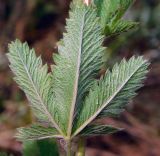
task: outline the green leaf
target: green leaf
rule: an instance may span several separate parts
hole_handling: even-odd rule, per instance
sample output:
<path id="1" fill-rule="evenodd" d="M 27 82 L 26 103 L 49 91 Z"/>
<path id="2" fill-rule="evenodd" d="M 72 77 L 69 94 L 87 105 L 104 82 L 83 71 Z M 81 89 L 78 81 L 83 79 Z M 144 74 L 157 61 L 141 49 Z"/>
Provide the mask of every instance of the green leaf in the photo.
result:
<path id="1" fill-rule="evenodd" d="M 80 5 L 76 5 L 70 14 L 70 19 L 67 20 L 67 25 L 66 27 L 67 33 L 65 33 L 62 41 L 60 42 L 58 47 L 59 53 L 58 55 L 54 55 L 54 60 L 56 65 L 52 67 L 52 83 L 55 106 L 54 104 L 55 115 L 54 117 L 56 121 L 60 126 L 64 133 L 68 132 L 67 133 L 68 136 L 71 135 L 72 127 L 74 118 L 78 113 L 81 106 L 81 103 L 85 95 L 89 90 L 94 82 L 94 78 L 98 75 L 98 71 L 99 71 L 103 63 L 102 61 L 102 57 L 104 53 L 104 48 L 101 46 L 103 41 L 103 37 L 101 34 L 101 29 L 99 25 L 99 18 L 96 17 L 96 9 L 92 6 L 87 7 L 86 5 L 82 4 Z"/>
<path id="2" fill-rule="evenodd" d="M 121 19 L 121 18 L 129 7 L 133 2 L 133 0 L 100 0 L 102 1 L 98 0 L 94 0 L 94 2 L 96 6 L 98 9 L 98 14 L 101 20 L 101 25 L 103 29 L 105 29 L 107 24 L 109 24 L 113 19 L 117 21 Z"/>
<path id="3" fill-rule="evenodd" d="M 75 127 L 75 131 L 74 135 L 76 135 L 82 130 L 91 122 L 96 118 L 99 118 L 105 116 L 106 111 L 109 112 L 110 110 L 113 111 L 113 109 L 123 109 L 128 101 L 135 96 L 135 91 L 141 87 L 141 83 L 143 79 L 144 80 L 148 65 L 147 61 L 142 58 L 143 57 L 137 57 L 139 58 L 132 57 L 128 62 L 124 60 L 118 65 L 117 63 L 113 68 L 112 71 L 113 72 L 107 71 L 104 77 L 99 80 L 101 81 L 97 81 L 90 91 L 88 96 L 86 98 L 81 111 L 79 115 L 79 117 Z M 119 112 L 118 110 L 117 113 Z"/>
<path id="4" fill-rule="evenodd" d="M 47 65 L 42 66 L 42 61 L 40 57 L 37 58 L 33 49 L 29 49 L 27 43 L 22 44 L 19 40 L 15 40 L 17 41 L 11 43 L 9 46 L 9 50 L 8 57 L 11 64 L 10 65 L 11 70 L 12 70 L 15 75 L 15 79 L 17 83 L 18 83 L 20 87 L 25 93 L 30 103 L 36 117 L 40 120 L 49 122 L 51 127 L 56 127 L 57 130 L 62 134 L 61 130 L 57 124 L 54 120 L 52 112 L 53 110 L 53 105 L 51 97 L 51 91 L 50 93 L 51 87 L 51 78 L 50 74 L 47 73 L 48 69 Z"/>
<path id="5" fill-rule="evenodd" d="M 80 134 L 82 136 L 95 136 L 106 135 L 115 133 L 119 131 L 120 129 L 121 131 L 121 129 L 108 125 L 91 125 L 89 126 L 88 126 L 81 131 Z"/>
<path id="6" fill-rule="evenodd" d="M 43 139 L 45 140 L 31 141 L 27 141 L 23 142 L 23 156 L 47 156 L 45 155 L 50 156 L 59 156 L 58 152 L 58 148 L 56 144 L 55 140 L 51 139 L 53 140 L 49 139 Z"/>
<path id="7" fill-rule="evenodd" d="M 116 131 L 117 129 L 113 127 L 102 125 L 99 126 L 95 125 L 88 126 L 96 119 L 106 116 L 115 116 L 122 112 L 130 99 L 136 95 L 135 91 L 141 87 L 141 83 L 144 79 L 147 72 L 148 63 L 141 57 L 136 58 L 134 57 L 127 61 L 123 60 L 119 65 L 117 64 L 113 67 L 112 72 L 108 71 L 106 73 L 100 80 L 97 80 L 98 74 L 103 64 L 104 49 L 102 45 L 105 37 L 102 34 L 102 28 L 106 30 L 106 34 L 111 35 L 125 31 L 135 26 L 135 23 L 128 22 L 120 20 L 120 19 L 128 7 L 132 0 L 120 0 L 116 1 L 107 0 L 103 0 L 102 4 L 98 3 L 98 13 L 101 18 L 97 17 L 97 11 L 94 5 L 87 6 L 80 0 L 74 0 L 67 24 L 63 39 L 58 45 L 59 54 L 54 54 L 54 59 L 55 65 L 52 66 L 52 72 L 48 73 L 47 65 L 43 65 L 40 57 L 37 57 L 33 49 L 29 49 L 28 45 L 17 40 L 9 45 L 9 52 L 8 57 L 11 64 L 10 66 L 15 75 L 15 80 L 24 91 L 38 120 L 49 126 L 37 125 L 33 125 L 28 128 L 20 128 L 17 137 L 21 140 L 33 140 L 56 137 L 57 138 L 62 138 L 66 141 L 70 142 L 73 137 L 79 134 L 82 135 L 101 135 L 105 133 L 110 133 Z M 103 26 L 100 25 L 100 21 Z"/>
<path id="8" fill-rule="evenodd" d="M 118 21 L 113 22 L 115 21 L 109 23 L 109 24 L 106 25 L 105 30 L 105 35 L 109 36 L 119 34 L 123 32 L 126 32 L 130 30 L 131 29 L 137 28 L 138 24 L 137 22 L 126 21 L 122 20 L 118 20 Z"/>
<path id="9" fill-rule="evenodd" d="M 117 108 L 119 107 L 112 107 L 114 108 L 110 107 L 112 108 L 106 109 L 102 112 L 104 113 L 101 113 L 101 118 L 103 115 L 102 114 L 104 114 L 104 118 L 105 116 L 110 117 L 117 117 L 119 115 L 125 110 L 124 107 L 120 108 L 122 107 Z"/>
<path id="10" fill-rule="evenodd" d="M 23 151 L 22 152 L 23 156 L 39 156 L 40 154 L 39 148 L 37 142 L 38 141 L 24 141 L 23 144 Z"/>
<path id="11" fill-rule="evenodd" d="M 26 127 L 18 128 L 18 132 L 16 136 L 16 138 L 17 138 L 22 141 L 31 140 L 39 140 L 49 138 L 62 138 L 62 137 L 56 129 L 52 127 L 44 127 L 40 125 L 35 124 L 33 125 L 29 126 L 31 127 Z"/>

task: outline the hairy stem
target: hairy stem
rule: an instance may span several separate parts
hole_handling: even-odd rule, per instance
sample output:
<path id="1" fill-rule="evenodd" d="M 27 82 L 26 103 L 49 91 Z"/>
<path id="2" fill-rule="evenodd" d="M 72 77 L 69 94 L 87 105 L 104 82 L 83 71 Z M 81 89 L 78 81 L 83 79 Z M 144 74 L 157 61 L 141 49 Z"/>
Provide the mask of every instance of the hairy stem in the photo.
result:
<path id="1" fill-rule="evenodd" d="M 85 156 L 85 139 L 84 138 L 80 138 L 78 144 L 78 150 L 76 156 Z"/>

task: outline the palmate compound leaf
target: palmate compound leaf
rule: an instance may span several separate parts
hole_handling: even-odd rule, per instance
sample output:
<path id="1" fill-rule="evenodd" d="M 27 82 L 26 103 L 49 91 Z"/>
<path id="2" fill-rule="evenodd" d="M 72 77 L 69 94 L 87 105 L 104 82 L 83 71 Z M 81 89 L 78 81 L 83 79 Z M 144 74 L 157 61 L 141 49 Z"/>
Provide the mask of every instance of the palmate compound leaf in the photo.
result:
<path id="1" fill-rule="evenodd" d="M 117 63 L 114 67 L 113 66 L 112 72 L 108 71 L 106 72 L 105 76 L 98 81 L 90 91 L 88 96 L 86 98 L 76 123 L 75 128 L 74 136 L 78 134 L 90 123 L 95 119 L 98 118 L 106 116 L 108 113 L 112 113 L 112 110 L 115 114 L 117 113 L 124 108 L 126 104 L 129 100 L 135 96 L 135 91 L 141 87 L 142 79 L 143 81 L 147 72 L 147 68 L 149 64 L 141 57 L 132 57 L 128 62 L 124 60 L 118 65 Z"/>
<path id="2" fill-rule="evenodd" d="M 8 56 L 11 63 L 10 67 L 16 75 L 16 81 L 25 92 L 30 102 L 36 116 L 40 120 L 49 122 L 50 127 L 55 127 L 59 133 L 55 135 L 66 137 L 74 137 L 86 128 L 85 131 L 92 129 L 87 125 L 90 123 L 97 117 L 98 118 L 105 116 L 109 113 L 119 113 L 119 110 L 123 110 L 124 106 L 131 97 L 133 97 L 135 90 L 139 88 L 141 80 L 143 80 L 146 70 L 148 64 L 141 57 L 130 59 L 127 63 L 124 59 L 119 66 L 115 65 L 112 73 L 108 72 L 101 80 L 96 82 L 95 77 L 96 77 L 101 66 L 103 64 L 102 59 L 104 48 L 101 46 L 104 38 L 101 34 L 102 31 L 99 25 L 99 18 L 96 17 L 96 9 L 92 6 L 87 6 L 82 3 L 78 3 L 81 5 L 75 5 L 70 14 L 70 19 L 67 20 L 67 28 L 66 26 L 67 33 L 64 34 L 64 38 L 58 46 L 59 54 L 55 55 L 54 59 L 56 65 L 52 67 L 52 76 L 47 73 L 47 65 L 43 66 L 40 57 L 36 58 L 34 51 L 29 49 L 27 44 L 22 44 L 18 41 L 10 45 L 10 52 Z M 27 135 L 24 128 L 20 133 Z M 91 133 L 95 133 L 94 129 Z M 88 93 L 90 94 L 85 98 Z M 82 102 L 85 97 L 84 103 Z M 72 130 L 73 126 L 75 130 Z"/>
<path id="3" fill-rule="evenodd" d="M 24 127 L 18 128 L 18 132 L 16 136 L 16 138 L 20 140 L 20 141 L 33 140 L 38 140 L 50 138 L 62 138 L 62 137 L 56 129 L 52 127 L 44 127 L 40 125 L 36 124 L 34 124 L 29 127 Z"/>
<path id="4" fill-rule="evenodd" d="M 51 114 L 52 108 L 53 110 L 53 105 L 52 101 L 50 97 L 52 97 L 50 92 L 51 88 L 51 78 L 50 74 L 47 73 L 48 69 L 47 65 L 42 66 L 42 61 L 40 57 L 36 57 L 35 52 L 33 49 L 29 49 L 27 43 L 22 44 L 19 40 L 15 40 L 17 41 L 13 42 L 9 45 L 9 49 L 8 58 L 11 64 L 10 65 L 11 70 L 12 70 L 15 75 L 15 79 L 18 84 L 20 87 L 25 93 L 29 101 L 35 116 L 40 120 L 49 122 L 51 127 L 55 127 L 59 132 L 61 135 L 62 133 L 59 127 L 55 121 L 54 122 L 53 114 Z"/>
<path id="5" fill-rule="evenodd" d="M 83 99 L 86 92 L 88 92 L 94 81 L 94 78 L 98 75 L 98 71 L 99 71 L 103 63 L 102 61 L 102 57 L 104 53 L 104 48 L 101 46 L 103 41 L 103 37 L 101 34 L 101 29 L 99 25 L 99 18 L 96 17 L 96 9 L 92 6 L 87 6 L 79 2 L 79 5 L 75 5 L 70 14 L 70 19 L 67 20 L 67 24 L 66 29 L 67 33 L 65 33 L 62 41 L 60 42 L 58 47 L 59 53 L 58 55 L 54 55 L 54 60 L 56 65 L 52 67 L 52 82 L 54 98 L 55 103 L 54 108 L 55 114 L 54 112 L 54 117 L 56 121 L 60 126 L 64 133 L 65 133 L 69 136 L 71 136 L 74 117 L 77 115 L 81 107 L 81 103 Z"/>
<path id="6" fill-rule="evenodd" d="M 11 63 L 10 67 L 16 76 L 16 81 L 25 92 L 30 102 L 35 114 L 39 120 L 46 121 L 50 123 L 52 128 L 54 126 L 60 133 L 62 135 L 71 135 L 74 116 L 76 115 L 80 108 L 81 101 L 83 98 L 86 92 L 88 92 L 94 81 L 93 81 L 102 65 L 102 57 L 104 53 L 104 48 L 101 46 L 103 41 L 103 37 L 101 34 L 101 29 L 98 24 L 99 20 L 96 16 L 96 12 L 93 6 L 88 7 L 82 3 L 78 3 L 81 4 L 75 6 L 70 13 L 70 19 L 67 20 L 67 33 L 63 35 L 65 36 L 58 48 L 59 50 L 59 54 L 55 55 L 54 59 L 56 64 L 53 68 L 52 75 L 52 84 L 50 74 L 47 74 L 47 66 L 42 66 L 42 62 L 40 57 L 36 58 L 34 50 L 30 50 L 27 44 L 22 44 L 18 41 L 14 42 L 10 45 L 8 57 Z M 75 107 L 77 108 L 75 112 Z"/>

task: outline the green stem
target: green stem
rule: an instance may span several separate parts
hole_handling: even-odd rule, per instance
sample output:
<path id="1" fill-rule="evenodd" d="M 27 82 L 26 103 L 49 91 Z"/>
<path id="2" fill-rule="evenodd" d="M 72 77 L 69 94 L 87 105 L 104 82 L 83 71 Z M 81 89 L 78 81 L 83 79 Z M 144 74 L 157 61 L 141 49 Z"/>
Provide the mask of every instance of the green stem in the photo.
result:
<path id="1" fill-rule="evenodd" d="M 85 139 L 84 138 L 80 138 L 78 144 L 78 151 L 76 156 L 85 156 Z"/>
<path id="2" fill-rule="evenodd" d="M 67 142 L 67 156 L 72 156 L 72 152 L 71 147 L 72 149 L 71 144 L 71 140 L 69 139 L 65 142 Z"/>

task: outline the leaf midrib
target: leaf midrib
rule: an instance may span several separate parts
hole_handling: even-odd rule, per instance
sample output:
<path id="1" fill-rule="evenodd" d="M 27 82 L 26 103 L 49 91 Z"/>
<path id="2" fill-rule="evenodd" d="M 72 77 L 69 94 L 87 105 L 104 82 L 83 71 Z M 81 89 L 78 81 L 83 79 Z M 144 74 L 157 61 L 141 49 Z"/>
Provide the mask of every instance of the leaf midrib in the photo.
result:
<path id="1" fill-rule="evenodd" d="M 26 138 L 28 139 L 26 140 L 31 140 L 29 141 L 34 140 L 35 140 L 35 138 L 37 139 L 36 140 L 46 139 L 50 138 L 54 138 L 61 139 L 63 137 L 60 135 L 46 135 L 48 136 L 39 137 Z M 21 140 L 21 136 L 20 138 L 18 135 L 16 136 L 18 139 L 18 136 L 20 140 Z M 26 141 L 25 138 L 24 141 Z M 23 140 L 23 139 L 22 138 L 22 140 Z"/>
<path id="2" fill-rule="evenodd" d="M 30 73 L 28 69 L 23 60 L 23 59 L 20 54 L 19 50 L 17 50 L 18 54 L 19 57 L 21 61 L 28 76 L 30 81 L 31 81 L 31 85 L 32 84 L 35 91 L 41 104 L 41 105 L 45 111 L 46 115 L 47 113 L 48 118 L 53 124 L 53 125 L 59 132 L 63 137 L 64 135 L 64 134 L 59 127 L 52 117 L 50 113 L 46 107 L 46 106 L 43 101 L 36 87 L 37 86 L 35 86 Z"/>
<path id="3" fill-rule="evenodd" d="M 81 129 L 82 130 L 91 122 L 96 118 L 96 115 L 97 117 L 99 113 L 113 100 L 120 91 L 131 78 L 140 68 L 144 63 L 141 64 L 141 65 L 137 67 L 134 71 L 128 78 L 129 79 L 126 79 L 122 85 L 121 84 L 119 88 L 118 86 L 118 90 L 105 102 L 104 103 L 100 108 L 99 110 L 94 113 L 94 115 L 93 115 L 80 126 L 74 133 L 72 137 L 72 138 L 76 136 L 80 131 L 81 133 Z"/>
<path id="4" fill-rule="evenodd" d="M 80 40 L 80 44 L 79 42 L 80 46 L 79 46 L 80 48 L 78 54 L 78 61 L 76 69 L 77 69 L 75 80 L 74 85 L 75 83 L 73 91 L 73 96 L 71 108 L 69 120 L 68 130 L 67 134 L 70 138 L 72 132 L 73 120 L 75 107 L 76 103 L 78 88 L 78 83 L 80 72 L 81 58 L 82 50 L 83 36 L 85 19 L 86 11 L 85 12 L 83 15 L 83 19 L 81 27 L 81 31 L 80 35 L 81 33 Z"/>
<path id="5" fill-rule="evenodd" d="M 61 139 L 63 137 L 60 135 L 50 135 L 52 136 L 47 136 L 36 138 L 36 140 L 46 139 L 53 138 Z M 29 140 L 35 140 L 35 138 L 29 138 L 31 139 L 26 139 Z"/>

